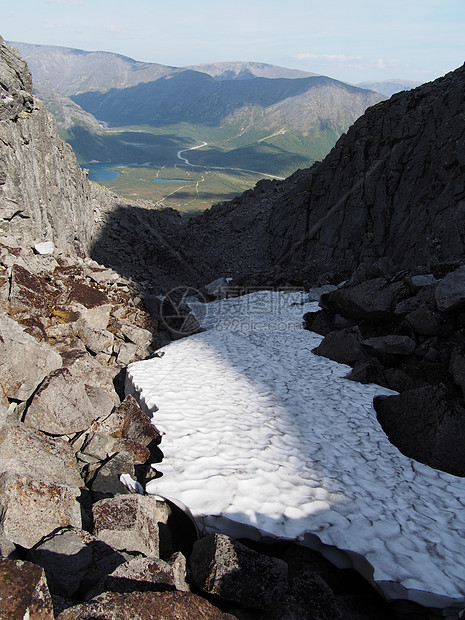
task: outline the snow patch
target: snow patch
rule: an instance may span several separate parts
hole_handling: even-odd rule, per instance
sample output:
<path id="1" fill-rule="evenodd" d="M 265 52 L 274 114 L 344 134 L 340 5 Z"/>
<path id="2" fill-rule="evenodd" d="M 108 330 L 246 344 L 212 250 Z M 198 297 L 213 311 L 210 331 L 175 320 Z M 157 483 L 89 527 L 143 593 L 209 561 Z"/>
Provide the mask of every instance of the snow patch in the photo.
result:
<path id="1" fill-rule="evenodd" d="M 176 498 L 188 506 L 205 532 L 223 531 L 232 535 L 273 536 L 297 541 L 320 550 L 339 566 L 354 566 L 381 589 L 387 598 L 406 598 L 432 607 L 463 606 L 465 601 L 465 480 L 433 469 L 402 455 L 388 440 L 377 421 L 372 402 L 374 395 L 394 393 L 380 386 L 359 384 L 343 378 L 351 369 L 310 352 L 321 342 L 321 336 L 302 329 L 302 313 L 317 309 L 317 303 L 307 303 L 304 295 L 264 291 L 233 299 L 222 299 L 193 309 L 207 330 L 166 346 L 162 356 L 129 365 L 127 373 L 127 391 L 135 395 L 156 426 L 166 432 L 162 446 L 165 457 L 158 467 L 164 475 L 148 483 L 146 492 Z"/>

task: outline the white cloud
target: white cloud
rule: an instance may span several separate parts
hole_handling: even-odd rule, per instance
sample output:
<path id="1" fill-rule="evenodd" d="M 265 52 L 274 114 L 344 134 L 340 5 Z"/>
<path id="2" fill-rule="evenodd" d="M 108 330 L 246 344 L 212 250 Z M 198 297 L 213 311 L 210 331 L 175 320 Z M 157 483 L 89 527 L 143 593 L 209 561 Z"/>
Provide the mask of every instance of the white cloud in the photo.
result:
<path id="1" fill-rule="evenodd" d="M 347 67 L 359 69 L 366 69 L 389 70 L 402 66 L 402 62 L 397 59 L 384 59 L 380 58 L 372 60 L 364 58 L 361 56 L 353 56 L 342 54 L 324 54 L 300 53 L 296 55 L 298 60 L 309 60 L 319 62 L 328 62 L 346 65 Z"/>
<path id="2" fill-rule="evenodd" d="M 345 63 L 363 60 L 361 56 L 350 56 L 342 54 L 324 54 L 320 55 L 309 53 L 301 53 L 297 55 L 297 59 L 302 60 L 304 59 L 330 61 L 339 62 Z"/>
<path id="3" fill-rule="evenodd" d="M 50 4 L 59 4 L 76 6 L 84 4 L 84 0 L 48 0 L 46 1 Z"/>

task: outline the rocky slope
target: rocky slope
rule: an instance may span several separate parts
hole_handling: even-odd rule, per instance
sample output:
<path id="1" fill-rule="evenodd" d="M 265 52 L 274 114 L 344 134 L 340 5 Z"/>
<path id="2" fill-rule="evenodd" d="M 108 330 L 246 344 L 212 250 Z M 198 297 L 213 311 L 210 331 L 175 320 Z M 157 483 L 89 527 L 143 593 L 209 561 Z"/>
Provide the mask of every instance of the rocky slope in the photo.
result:
<path id="1" fill-rule="evenodd" d="M 165 243 L 179 228 L 176 215 L 120 204 L 114 196 L 90 185 L 67 147 L 58 138 L 54 124 L 31 94 L 30 74 L 21 59 L 0 40 L 0 82 L 3 94 L 0 109 L 0 155 L 2 163 L 0 262 L 0 616 L 7 618 L 147 618 L 162 617 L 174 620 L 237 618 L 388 618 L 391 614 L 384 602 L 352 571 L 337 571 L 317 554 L 288 544 L 251 548 L 220 534 L 200 540 L 188 512 L 163 499 L 142 495 L 144 483 L 158 475 L 156 465 L 163 456 L 159 448 L 161 436 L 132 398 L 121 393 L 125 365 L 150 354 L 173 336 L 165 311 L 167 305 L 115 271 L 82 256 L 96 236 L 102 256 L 113 246 L 124 248 L 130 271 L 140 277 L 157 263 L 161 282 L 163 269 L 173 273 L 164 278 L 187 279 L 190 270 Z M 158 244 L 151 262 L 136 266 L 145 256 L 132 249 L 139 246 L 136 223 Z M 15 199 L 21 211 L 10 216 L 9 206 Z M 182 318 L 168 303 L 168 310 L 174 320 Z M 170 269 L 170 260 L 182 266 Z"/>
<path id="2" fill-rule="evenodd" d="M 347 329 L 352 340 L 341 349 L 360 352 L 358 375 L 417 389 L 436 383 L 435 391 L 401 395 L 402 402 L 379 402 L 379 418 L 391 430 L 397 409 L 404 428 L 412 430 L 408 415 L 413 403 L 440 405 L 435 420 L 427 418 L 422 430 L 430 434 L 419 444 L 426 456 L 443 456 L 452 444 L 454 458 L 460 467 L 463 408 L 463 275 L 457 263 L 463 260 L 461 229 L 463 119 L 461 113 L 464 69 L 368 112 L 340 142 L 324 162 L 281 183 L 265 182 L 231 203 L 217 207 L 185 228 L 175 213 L 126 204 L 89 183 L 38 101 L 32 99 L 30 75 L 23 61 L 0 40 L 0 156 L 1 162 L 0 215 L 3 227 L 0 244 L 0 616 L 47 618 L 132 617 L 201 618 L 392 618 L 397 616 L 354 572 L 336 570 L 315 553 L 284 542 L 273 545 L 243 544 L 220 535 L 200 539 L 188 513 L 170 502 L 139 494 L 146 481 L 158 475 L 160 435 L 130 396 L 122 400 L 121 375 L 127 363 L 151 354 L 174 335 L 166 319 L 183 320 L 175 305 L 158 300 L 157 293 L 177 284 L 201 284 L 226 271 L 258 284 L 335 278 L 357 266 L 348 285 L 323 298 L 324 312 L 306 319 L 309 326 L 331 335 Z M 419 265 L 417 272 L 391 274 L 392 269 Z M 442 408 L 445 388 L 453 403 Z M 83 257 L 90 248 L 98 263 Z M 408 160 L 415 145 L 423 151 Z"/>
<path id="3" fill-rule="evenodd" d="M 420 265 L 426 266 L 464 258 L 464 227 L 465 189 L 463 173 L 465 164 L 465 142 L 464 93 L 465 67 L 461 68 L 432 83 L 393 96 L 390 100 L 370 108 L 340 139 L 324 161 L 307 170 L 299 171 L 283 182 L 260 182 L 255 189 L 229 203 L 217 206 L 191 222 L 185 238 L 196 254 L 195 264 L 203 264 L 208 255 L 207 279 L 229 272 L 241 275 L 277 266 L 307 271 L 311 280 L 329 272 L 349 273 L 363 263 L 369 267 L 381 259 L 393 270 Z"/>
<path id="4" fill-rule="evenodd" d="M 2 234 L 13 234 L 23 245 L 52 239 L 60 247 L 73 247 L 81 253 L 87 252 L 90 244 L 94 217 L 92 189 L 86 180 L 78 165 L 71 149 L 59 139 L 53 119 L 45 111 L 40 103 L 34 100 L 31 94 L 32 84 L 30 71 L 18 54 L 1 40 L 0 45 L 1 56 L 0 75 L 2 102 L 0 132 L 0 230 Z"/>

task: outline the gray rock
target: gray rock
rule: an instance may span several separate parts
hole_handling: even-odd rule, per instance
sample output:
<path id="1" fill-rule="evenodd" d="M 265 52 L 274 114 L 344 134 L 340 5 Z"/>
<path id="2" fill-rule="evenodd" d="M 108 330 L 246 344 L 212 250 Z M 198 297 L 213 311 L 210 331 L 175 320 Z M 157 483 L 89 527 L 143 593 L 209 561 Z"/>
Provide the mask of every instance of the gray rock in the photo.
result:
<path id="1" fill-rule="evenodd" d="M 54 435 L 68 435 L 86 430 L 100 414 L 94 408 L 86 392 L 85 386 L 77 379 L 73 377 L 68 369 L 62 368 L 50 374 L 37 391 L 25 414 L 24 421 L 26 425 Z"/>
<path id="2" fill-rule="evenodd" d="M 157 558 L 137 557 L 119 566 L 98 585 L 98 593 L 105 592 L 157 591 L 161 592 L 170 590 L 189 591 L 189 586 L 186 582 L 186 560 L 182 554 L 178 552 L 167 562 Z M 97 595 L 96 591 L 93 596 Z"/>
<path id="3" fill-rule="evenodd" d="M 135 344 L 139 347 L 144 349 L 148 347 L 152 341 L 153 336 L 150 331 L 136 326 L 122 319 L 123 320 L 118 321 L 118 326 L 121 333 L 130 341 Z"/>
<path id="4" fill-rule="evenodd" d="M 0 39 L 0 121 L 7 120 L 14 120 L 22 113 L 30 113 L 33 107 L 32 90 L 32 79 L 31 74 L 25 62 L 14 48 L 7 46 L 2 38 Z"/>
<path id="5" fill-rule="evenodd" d="M 326 335 L 318 347 L 312 351 L 314 354 L 323 356 L 343 364 L 352 365 L 366 358 L 367 354 L 362 345 L 363 338 L 358 327 L 357 326 L 336 331 L 333 331 Z"/>
<path id="6" fill-rule="evenodd" d="M 364 340 L 362 344 L 376 353 L 386 355 L 400 355 L 407 356 L 413 354 L 416 345 L 414 340 L 406 336 L 398 335 L 389 335 L 385 336 L 380 336 L 371 338 Z"/>
<path id="7" fill-rule="evenodd" d="M 228 281 L 225 277 L 221 277 L 208 284 L 204 287 L 206 291 L 210 296 L 218 298 L 222 298 L 226 296 L 229 285 Z"/>
<path id="8" fill-rule="evenodd" d="M 87 351 L 79 349 L 72 349 L 62 353 L 63 366 L 69 370 L 72 376 L 79 380 L 84 384 L 94 386 L 106 392 L 114 405 L 119 405 L 120 400 L 114 388 L 113 383 L 114 376 L 116 372 L 115 370 L 104 366 L 97 361 Z"/>
<path id="9" fill-rule="evenodd" d="M 89 466 L 88 470 L 87 483 L 95 498 L 99 499 L 112 497 L 119 494 L 125 494 L 129 491 L 121 481 L 119 477 L 123 474 L 128 474 L 132 477 L 135 477 L 134 461 L 133 454 L 126 452 L 119 452 L 114 454 L 105 463 L 97 462 L 94 466 Z M 84 456 L 87 456 L 84 452 Z"/>
<path id="10" fill-rule="evenodd" d="M 24 332 L 23 328 L 10 318 L 0 314 L 0 385 L 5 396 L 10 399 L 20 400 L 27 400 L 38 386 L 49 373 L 61 367 L 62 363 L 61 356 L 48 345 L 38 343 L 33 337 Z"/>
<path id="11" fill-rule="evenodd" d="M 26 475 L 34 479 L 77 487 L 84 486 L 77 468 L 73 450 L 69 443 L 59 438 L 49 437 L 38 431 L 19 424 L 17 425 L 8 425 L 0 429 L 0 473 L 7 471 Z"/>
<path id="12" fill-rule="evenodd" d="M 54 594 L 69 598 L 76 593 L 91 564 L 93 553 L 91 547 L 86 544 L 78 533 L 72 529 L 60 529 L 42 541 L 28 552 L 28 559 L 44 569 L 50 590 Z"/>
<path id="13" fill-rule="evenodd" d="M 433 274 L 424 274 L 422 275 L 417 275 L 413 276 L 409 279 L 409 283 L 415 288 L 420 288 L 433 285 L 437 283 L 437 281 Z"/>
<path id="14" fill-rule="evenodd" d="M 225 535 L 219 534 L 213 534 L 198 540 L 194 545 L 190 560 L 191 580 L 194 585 L 211 594 L 215 594 L 223 598 L 245 606 L 260 609 L 265 609 L 282 598 L 287 586 L 288 567 L 286 563 L 281 560 L 260 554 Z"/>
<path id="15" fill-rule="evenodd" d="M 113 350 L 117 355 L 117 361 L 120 366 L 124 367 L 137 360 L 138 355 L 139 347 L 133 343 L 129 342 L 119 342 L 113 346 Z"/>
<path id="16" fill-rule="evenodd" d="M 34 619 L 41 620 L 54 620 L 52 601 L 43 569 L 29 562 L 0 558 L 0 617 L 5 619 L 18 620 Z"/>
<path id="17" fill-rule="evenodd" d="M 76 324 L 74 332 L 82 341 L 88 350 L 96 354 L 102 352 L 111 354 L 112 350 L 114 337 L 112 333 L 104 329 L 98 329 L 89 326 L 84 320 L 80 319 Z"/>
<path id="18" fill-rule="evenodd" d="M 438 284 L 435 290 L 435 294 L 437 306 L 440 311 L 451 311 L 465 303 L 465 264 L 453 272 L 444 277 Z"/>
<path id="19" fill-rule="evenodd" d="M 113 306 L 109 303 L 100 305 L 91 308 L 87 308 L 81 304 L 74 304 L 73 307 L 79 311 L 83 321 L 88 327 L 99 330 L 104 330 L 107 328 L 110 318 L 110 313 Z"/>
<path id="20" fill-rule="evenodd" d="M 44 537 L 57 528 L 69 526 L 81 527 L 81 514 L 80 505 L 77 500 L 80 495 L 80 488 L 60 484 L 48 483 L 35 480 L 27 476 L 6 472 L 0 474 L 0 511 L 2 515 L 1 530 L 7 539 L 26 548 L 31 548 Z"/>
<path id="21" fill-rule="evenodd" d="M 166 503 L 158 500 L 152 496 L 130 495 L 121 495 L 113 498 L 100 500 L 93 506 L 94 528 L 94 534 L 111 546 L 118 550 L 141 553 L 150 557 L 159 557 L 160 539 L 161 533 L 159 527 L 160 522 L 166 524 L 170 514 L 170 509 Z"/>
<path id="22" fill-rule="evenodd" d="M 465 396 L 465 354 L 456 348 L 451 355 L 449 371 L 450 371 L 453 377 L 454 383 L 460 387 L 464 396 Z"/>
<path id="23" fill-rule="evenodd" d="M 3 533 L 0 533 L 0 558 L 7 558 L 13 560 L 20 559 L 19 554 L 15 545 L 15 544 L 6 538 Z"/>
<path id="24" fill-rule="evenodd" d="M 383 324 L 398 320 L 400 317 L 396 309 L 400 300 L 410 295 L 408 287 L 402 282 L 389 283 L 383 278 L 377 278 L 352 286 L 344 286 L 323 296 L 320 302 L 322 306 L 342 315 L 357 320 L 367 320 L 376 324 Z"/>

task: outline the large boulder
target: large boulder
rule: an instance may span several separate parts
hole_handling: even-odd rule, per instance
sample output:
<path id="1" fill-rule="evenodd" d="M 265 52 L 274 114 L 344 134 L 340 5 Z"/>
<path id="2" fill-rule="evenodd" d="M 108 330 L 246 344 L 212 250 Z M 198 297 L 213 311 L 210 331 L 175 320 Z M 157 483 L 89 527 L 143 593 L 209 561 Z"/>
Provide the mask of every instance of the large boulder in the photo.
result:
<path id="1" fill-rule="evenodd" d="M 117 592 L 121 593 L 137 591 L 144 592 L 160 592 L 177 590 L 182 591 L 189 591 L 189 586 L 186 582 L 186 558 L 178 551 L 167 561 L 156 558 L 151 558 L 139 556 L 120 565 L 99 584 L 97 588 L 98 592 L 90 593 L 92 599 L 97 593 L 106 592 Z"/>
<path id="2" fill-rule="evenodd" d="M 81 508 L 77 499 L 80 495 L 79 488 L 66 485 L 34 480 L 28 476 L 5 472 L 0 475 L 0 498 L 1 530 L 7 539 L 28 549 L 32 547 L 44 537 L 57 528 L 68 526 L 82 527 Z"/>
<path id="3" fill-rule="evenodd" d="M 31 336 L 16 322 L 0 313 L 0 386 L 5 398 L 23 401 L 28 399 L 48 374 L 62 366 L 61 356 L 49 346 L 38 342 Z"/>
<path id="4" fill-rule="evenodd" d="M 96 422 L 92 428 L 97 432 L 104 433 L 115 438 L 125 438 L 146 446 L 153 444 L 158 445 L 161 440 L 161 434 L 151 422 L 149 417 L 144 413 L 133 396 L 128 394 L 120 405 L 114 409 L 109 416 Z"/>
<path id="5" fill-rule="evenodd" d="M 101 500 L 93 505 L 94 534 L 103 541 L 118 550 L 139 553 L 152 557 L 160 557 L 160 543 L 163 547 L 166 528 L 160 524 L 166 524 L 171 513 L 169 506 L 164 502 L 157 499 L 153 496 L 144 496 L 138 495 L 121 495 L 111 498 Z"/>
<path id="6" fill-rule="evenodd" d="M 392 334 L 384 336 L 379 336 L 367 339 L 363 341 L 363 345 L 377 354 L 386 355 L 392 355 L 407 356 L 412 355 L 415 350 L 416 342 L 407 336 Z"/>
<path id="7" fill-rule="evenodd" d="M 197 541 L 194 545 L 190 561 L 191 578 L 192 584 L 210 594 L 216 595 L 244 606 L 260 609 L 265 609 L 282 598 L 287 586 L 288 567 L 284 561 L 263 555 L 254 551 L 225 535 L 219 534 L 212 534 Z"/>
<path id="8" fill-rule="evenodd" d="M 29 562 L 0 558 L 0 617 L 6 620 L 53 620 L 54 616 L 52 601 L 43 569 Z"/>
<path id="9" fill-rule="evenodd" d="M 363 338 L 359 329 L 356 325 L 355 327 L 343 329 L 339 331 L 333 331 L 327 334 L 322 341 L 319 346 L 312 350 L 313 353 L 323 356 L 343 364 L 352 365 L 363 360 L 368 356 L 362 344 Z"/>
<path id="10" fill-rule="evenodd" d="M 86 391 L 86 387 L 79 379 L 75 378 L 67 368 L 61 368 L 50 374 L 35 393 L 31 403 L 27 409 L 24 419 L 26 425 L 54 435 L 68 435 L 86 430 L 98 417 L 110 413 L 106 411 L 100 411 L 96 410 Z"/>
<path id="11" fill-rule="evenodd" d="M 12 472 L 26 475 L 37 480 L 77 487 L 84 486 L 76 466 L 76 461 L 73 450 L 70 444 L 62 439 L 49 437 L 34 429 L 28 428 L 22 424 L 7 425 L 0 429 L 0 472 Z"/>
<path id="12" fill-rule="evenodd" d="M 327 308 L 334 312 L 358 321 L 365 320 L 378 324 L 382 324 L 399 321 L 402 315 L 397 312 L 396 308 L 401 300 L 410 294 L 409 288 L 402 281 L 390 283 L 384 278 L 374 278 L 353 286 L 344 286 L 322 296 L 320 303 L 322 307 Z"/>
<path id="13" fill-rule="evenodd" d="M 445 276 L 437 285 L 435 290 L 435 294 L 437 306 L 440 311 L 451 311 L 465 304 L 465 264 L 454 271 Z"/>
<path id="14" fill-rule="evenodd" d="M 92 562 L 93 554 L 91 546 L 86 544 L 79 532 L 72 529 L 65 528 L 57 531 L 38 543 L 28 554 L 28 559 L 44 569 L 51 592 L 67 598 L 71 598 L 76 593 Z"/>

